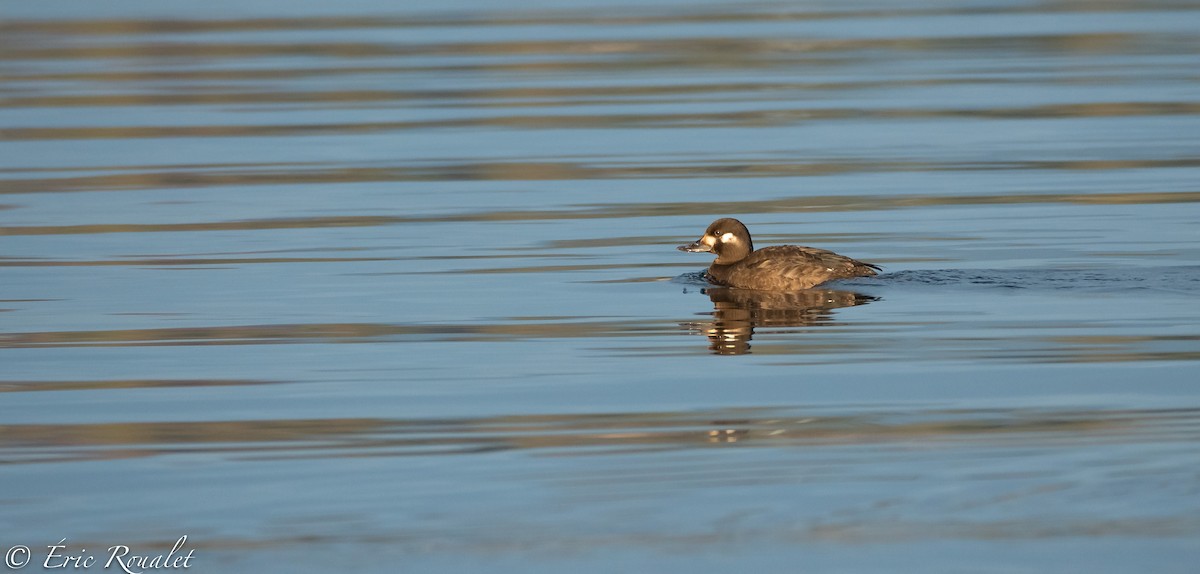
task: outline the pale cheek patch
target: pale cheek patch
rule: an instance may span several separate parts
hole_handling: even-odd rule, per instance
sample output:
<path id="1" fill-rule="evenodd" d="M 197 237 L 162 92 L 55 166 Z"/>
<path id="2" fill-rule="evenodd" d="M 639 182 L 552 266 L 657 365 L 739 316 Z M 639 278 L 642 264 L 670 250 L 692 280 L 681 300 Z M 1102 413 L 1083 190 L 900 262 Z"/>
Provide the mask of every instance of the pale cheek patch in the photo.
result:
<path id="1" fill-rule="evenodd" d="M 721 236 L 721 243 L 727 243 L 731 242 L 736 241 L 736 239 L 733 233 L 726 233 Z"/>

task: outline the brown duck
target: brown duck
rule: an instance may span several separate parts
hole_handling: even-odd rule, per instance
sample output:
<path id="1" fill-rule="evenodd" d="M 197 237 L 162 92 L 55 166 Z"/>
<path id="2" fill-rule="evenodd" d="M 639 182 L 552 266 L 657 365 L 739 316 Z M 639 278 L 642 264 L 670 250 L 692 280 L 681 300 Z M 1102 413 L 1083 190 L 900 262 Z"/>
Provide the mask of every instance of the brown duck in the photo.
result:
<path id="1" fill-rule="evenodd" d="M 750 234 L 745 225 L 733 218 L 722 218 L 712 223 L 701 238 L 693 243 L 677 247 L 680 251 L 713 253 L 718 256 L 706 272 L 707 279 L 714 284 L 737 288 L 777 291 L 788 291 L 808 289 L 834 279 L 873 276 L 880 270 L 878 266 L 860 261 L 825 250 L 791 245 L 773 246 L 754 250 Z"/>

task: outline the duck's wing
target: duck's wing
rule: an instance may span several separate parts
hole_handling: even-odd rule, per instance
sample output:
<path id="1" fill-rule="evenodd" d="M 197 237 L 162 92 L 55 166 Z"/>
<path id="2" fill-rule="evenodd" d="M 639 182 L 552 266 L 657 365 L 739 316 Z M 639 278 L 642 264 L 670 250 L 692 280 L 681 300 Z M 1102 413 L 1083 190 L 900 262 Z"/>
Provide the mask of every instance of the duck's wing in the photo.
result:
<path id="1" fill-rule="evenodd" d="M 763 269 L 755 272 L 776 274 L 800 283 L 811 283 L 816 284 L 835 279 L 876 275 L 882 269 L 875 265 L 856 260 L 827 250 L 793 245 L 767 247 L 756 251 L 738 265 L 746 270 Z"/>

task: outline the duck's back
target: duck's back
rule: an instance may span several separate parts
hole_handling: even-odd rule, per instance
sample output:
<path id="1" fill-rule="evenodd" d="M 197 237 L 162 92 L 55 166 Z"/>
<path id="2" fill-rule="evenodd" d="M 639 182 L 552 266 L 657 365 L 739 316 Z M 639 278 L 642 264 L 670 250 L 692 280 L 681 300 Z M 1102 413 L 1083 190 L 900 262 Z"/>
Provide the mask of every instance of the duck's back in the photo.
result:
<path id="1" fill-rule="evenodd" d="M 729 265 L 713 264 L 709 270 L 709 279 L 719 284 L 740 288 L 778 291 L 808 289 L 819 284 L 836 279 L 876 275 L 880 267 L 821 249 L 790 245 L 768 247 L 755 251 L 745 258 Z"/>

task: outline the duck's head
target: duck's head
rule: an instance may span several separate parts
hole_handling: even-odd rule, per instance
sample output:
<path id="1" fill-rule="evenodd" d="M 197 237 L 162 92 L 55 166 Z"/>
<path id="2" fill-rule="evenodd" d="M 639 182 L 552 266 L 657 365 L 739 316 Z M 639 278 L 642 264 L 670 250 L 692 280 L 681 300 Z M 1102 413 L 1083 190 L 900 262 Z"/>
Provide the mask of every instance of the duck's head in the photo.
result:
<path id="1" fill-rule="evenodd" d="M 707 228 L 703 236 L 691 244 L 679 246 L 677 250 L 689 252 L 705 252 L 717 254 L 715 263 L 724 265 L 731 264 L 744 258 L 754 251 L 750 234 L 746 226 L 736 219 L 730 218 L 723 218 L 715 221 Z"/>

